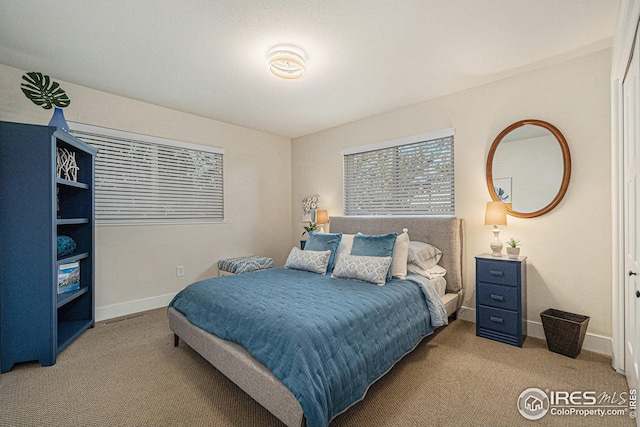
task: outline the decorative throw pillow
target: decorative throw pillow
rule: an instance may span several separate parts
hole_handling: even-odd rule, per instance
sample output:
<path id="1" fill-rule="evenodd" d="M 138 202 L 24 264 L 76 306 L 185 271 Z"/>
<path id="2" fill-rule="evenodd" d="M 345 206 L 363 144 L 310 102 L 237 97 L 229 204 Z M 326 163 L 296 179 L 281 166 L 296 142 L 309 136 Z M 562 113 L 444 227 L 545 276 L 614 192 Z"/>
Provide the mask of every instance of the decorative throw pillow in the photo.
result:
<path id="1" fill-rule="evenodd" d="M 332 271 L 334 267 L 336 253 L 342 237 L 342 233 L 318 233 L 313 231 L 309 232 L 309 236 L 306 242 L 304 250 L 307 251 L 321 251 L 330 250 L 331 254 L 327 268 L 328 273 Z"/>
<path id="2" fill-rule="evenodd" d="M 376 284 L 380 286 L 384 285 L 387 280 L 387 275 L 392 261 L 392 257 L 368 256 L 357 256 L 344 254 L 339 259 L 335 266 L 333 273 L 330 277 L 335 278 L 341 278 L 358 280 Z"/>
<path id="3" fill-rule="evenodd" d="M 362 256 L 387 257 L 392 257 L 395 243 L 397 237 L 397 233 L 388 233 L 390 234 L 374 235 L 368 235 L 358 234 L 354 236 L 351 255 Z M 389 270 L 387 276 L 387 280 L 391 280 L 391 266 L 389 266 Z"/>
<path id="4" fill-rule="evenodd" d="M 394 247 L 392 258 L 392 277 L 402 279 L 402 280 L 406 279 L 408 259 L 409 244 L 410 242 L 407 228 L 403 229 L 403 233 L 397 236 Z"/>
<path id="5" fill-rule="evenodd" d="M 284 266 L 285 268 L 302 270 L 320 274 L 326 274 L 329 260 L 331 254 L 331 250 L 321 251 L 311 251 L 301 250 L 296 247 L 293 247 Z"/>
<path id="6" fill-rule="evenodd" d="M 442 253 L 439 249 L 434 246 L 427 243 L 412 241 L 409 244 L 408 263 L 416 265 L 422 269 L 426 270 L 436 265 L 439 261 L 441 259 Z"/>

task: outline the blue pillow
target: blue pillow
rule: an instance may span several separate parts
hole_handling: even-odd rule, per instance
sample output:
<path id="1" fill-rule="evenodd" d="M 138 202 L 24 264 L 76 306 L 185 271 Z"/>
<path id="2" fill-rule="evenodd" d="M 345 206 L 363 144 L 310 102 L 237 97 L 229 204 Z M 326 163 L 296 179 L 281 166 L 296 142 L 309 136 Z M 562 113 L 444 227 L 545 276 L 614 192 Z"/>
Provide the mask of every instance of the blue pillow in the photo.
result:
<path id="1" fill-rule="evenodd" d="M 304 247 L 304 250 L 321 251 L 332 250 L 327 268 L 327 273 L 333 271 L 336 253 L 342 237 L 342 233 L 319 233 L 311 231 Z"/>
<path id="2" fill-rule="evenodd" d="M 388 234 L 376 235 L 372 236 L 370 235 L 356 234 L 353 239 L 351 255 L 362 256 L 392 257 L 393 255 L 395 242 L 397 237 L 397 233 L 390 233 Z M 387 281 L 392 279 L 392 270 L 390 265 L 387 275 Z"/>

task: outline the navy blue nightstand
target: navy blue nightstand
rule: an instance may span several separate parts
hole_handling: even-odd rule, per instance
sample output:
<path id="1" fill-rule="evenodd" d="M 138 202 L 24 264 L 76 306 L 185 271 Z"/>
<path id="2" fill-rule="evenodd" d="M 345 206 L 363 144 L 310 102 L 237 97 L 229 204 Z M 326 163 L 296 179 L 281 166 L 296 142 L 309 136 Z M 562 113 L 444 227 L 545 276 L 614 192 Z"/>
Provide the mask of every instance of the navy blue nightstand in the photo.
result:
<path id="1" fill-rule="evenodd" d="M 521 347 L 526 333 L 526 256 L 515 259 L 493 257 L 489 254 L 484 254 L 476 257 L 476 335 L 516 346 Z"/>

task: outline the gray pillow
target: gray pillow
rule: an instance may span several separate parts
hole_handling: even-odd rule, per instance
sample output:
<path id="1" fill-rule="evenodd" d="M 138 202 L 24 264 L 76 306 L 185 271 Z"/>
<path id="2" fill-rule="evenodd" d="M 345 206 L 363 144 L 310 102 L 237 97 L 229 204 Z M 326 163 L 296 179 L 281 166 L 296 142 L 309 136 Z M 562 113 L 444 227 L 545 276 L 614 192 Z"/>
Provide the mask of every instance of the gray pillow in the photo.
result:
<path id="1" fill-rule="evenodd" d="M 331 256 L 332 250 L 318 251 L 311 251 L 301 250 L 297 247 L 293 247 L 284 266 L 285 268 L 302 270 L 320 274 L 326 274 L 330 256 Z"/>
<path id="2" fill-rule="evenodd" d="M 382 286 L 387 282 L 387 274 L 392 261 L 392 257 L 368 256 L 360 256 L 343 254 L 337 261 L 331 276 L 333 278 L 339 278 L 352 279 L 364 281 Z"/>

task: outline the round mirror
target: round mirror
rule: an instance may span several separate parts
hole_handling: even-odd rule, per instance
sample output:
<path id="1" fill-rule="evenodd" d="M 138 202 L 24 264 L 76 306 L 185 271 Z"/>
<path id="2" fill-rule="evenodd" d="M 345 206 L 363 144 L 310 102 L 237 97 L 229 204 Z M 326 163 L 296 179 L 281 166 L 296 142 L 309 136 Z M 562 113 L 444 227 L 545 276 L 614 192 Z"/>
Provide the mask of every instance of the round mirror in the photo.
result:
<path id="1" fill-rule="evenodd" d="M 503 130 L 495 139 L 488 154 L 486 169 L 486 179 L 491 198 L 495 201 L 504 201 L 507 205 L 507 213 L 515 217 L 531 218 L 545 214 L 557 206 L 564 196 L 569 183 L 571 171 L 571 162 L 569 150 L 566 140 L 559 130 L 549 123 L 538 120 L 524 120 L 515 123 Z"/>

